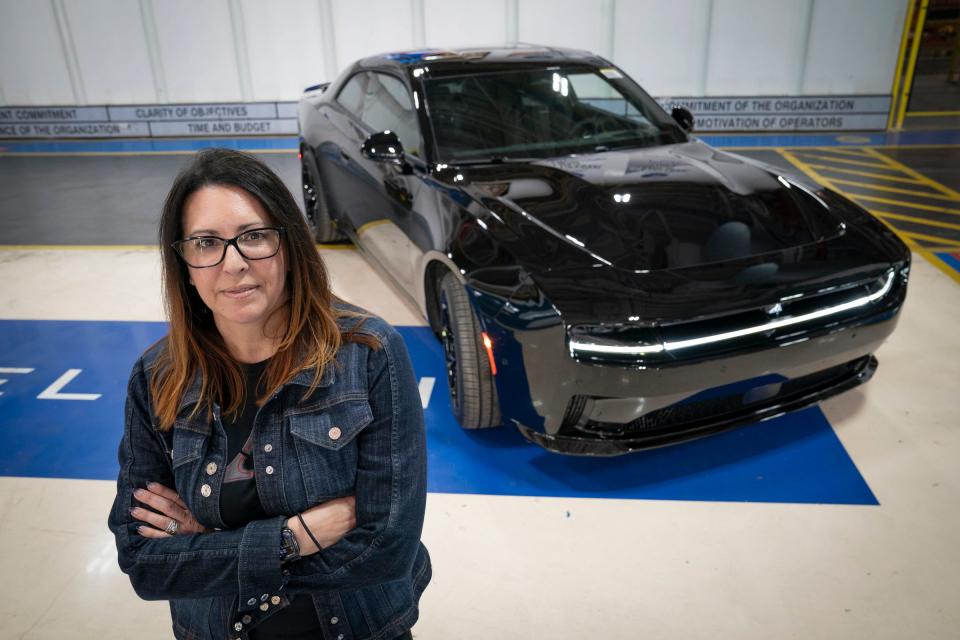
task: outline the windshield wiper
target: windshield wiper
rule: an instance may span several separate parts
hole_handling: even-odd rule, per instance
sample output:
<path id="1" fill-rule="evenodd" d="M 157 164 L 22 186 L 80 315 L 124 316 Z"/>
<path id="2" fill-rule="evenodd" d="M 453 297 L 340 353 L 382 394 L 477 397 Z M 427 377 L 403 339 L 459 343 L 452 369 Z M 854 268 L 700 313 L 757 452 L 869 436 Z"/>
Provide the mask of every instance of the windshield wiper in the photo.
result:
<path id="1" fill-rule="evenodd" d="M 449 161 L 450 164 L 460 166 L 466 165 L 487 164 L 497 164 L 519 162 L 528 162 L 534 160 L 534 158 L 516 158 L 501 154 L 492 154 L 489 156 L 468 158 L 462 159 L 454 159 Z"/>

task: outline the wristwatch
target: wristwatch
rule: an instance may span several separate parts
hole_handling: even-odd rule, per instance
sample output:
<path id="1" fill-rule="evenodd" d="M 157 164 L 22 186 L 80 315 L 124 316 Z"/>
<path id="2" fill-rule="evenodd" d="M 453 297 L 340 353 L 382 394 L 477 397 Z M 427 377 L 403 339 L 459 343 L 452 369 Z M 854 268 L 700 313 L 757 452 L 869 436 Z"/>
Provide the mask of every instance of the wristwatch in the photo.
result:
<path id="1" fill-rule="evenodd" d="M 300 558 L 300 551 L 298 542 L 294 533 L 289 527 L 284 526 L 281 530 L 280 555 L 281 562 L 291 562 Z"/>

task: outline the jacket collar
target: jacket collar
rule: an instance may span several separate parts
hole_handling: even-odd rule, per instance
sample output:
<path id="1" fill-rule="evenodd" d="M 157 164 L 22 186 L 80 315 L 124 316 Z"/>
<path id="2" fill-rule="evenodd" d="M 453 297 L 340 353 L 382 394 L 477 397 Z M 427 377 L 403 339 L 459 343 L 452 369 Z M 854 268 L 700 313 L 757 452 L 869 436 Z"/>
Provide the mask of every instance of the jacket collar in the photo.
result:
<path id="1" fill-rule="evenodd" d="M 191 384 L 181 399 L 178 405 L 178 415 L 183 414 L 188 409 L 192 411 L 200 396 L 201 384 L 201 377 L 198 371 L 194 376 Z M 202 409 L 192 420 L 177 418 L 176 425 L 196 431 L 210 433 L 209 425 L 205 413 Z M 308 387 L 312 384 L 315 373 L 315 368 L 308 368 L 300 371 L 283 386 L 281 390 L 290 385 L 296 385 L 304 387 Z M 333 360 L 325 367 L 320 379 L 318 386 L 322 388 L 331 386 L 336 380 L 335 369 L 338 361 Z"/>

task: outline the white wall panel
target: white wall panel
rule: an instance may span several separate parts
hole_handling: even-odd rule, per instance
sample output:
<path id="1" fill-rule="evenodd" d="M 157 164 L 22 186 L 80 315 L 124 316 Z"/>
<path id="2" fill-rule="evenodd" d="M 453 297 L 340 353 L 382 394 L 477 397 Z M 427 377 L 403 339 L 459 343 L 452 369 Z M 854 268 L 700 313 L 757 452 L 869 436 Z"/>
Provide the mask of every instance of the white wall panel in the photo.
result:
<path id="1" fill-rule="evenodd" d="M 153 8 L 169 103 L 215 101 L 219 102 L 238 101 L 242 99 L 229 11 L 226 0 L 154 0 Z M 149 71 L 143 81 L 149 82 Z"/>
<path id="2" fill-rule="evenodd" d="M 5 103 L 11 105 L 27 105 L 36 104 L 47 105 L 74 104 L 75 100 L 52 6 L 49 1 L 0 0 L 0 85 Z"/>
<path id="3" fill-rule="evenodd" d="M 601 55 L 608 55 L 610 42 L 610 16 L 611 2 L 602 0 L 587 2 L 580 0 L 519 0 L 519 41 L 524 42 L 588 50 Z"/>
<path id="4" fill-rule="evenodd" d="M 332 0 L 338 72 L 346 68 L 357 59 L 374 54 L 402 50 L 414 49 L 412 0 L 367 0 L 360 2 L 353 0 Z"/>
<path id="5" fill-rule="evenodd" d="M 695 96 L 701 87 L 707 43 L 705 36 L 710 12 L 710 0 L 676 0 L 666 3 L 661 0 L 618 0 L 615 5 L 615 29 L 613 61 L 654 96 Z"/>
<path id="6" fill-rule="evenodd" d="M 150 65 L 138 2 L 118 3 L 114 0 L 64 0 L 69 27 L 88 104 L 116 104 L 154 102 L 158 97 L 152 83 Z"/>
<path id="7" fill-rule="evenodd" d="M 305 85 L 327 80 L 355 60 L 366 55 L 421 46 L 497 45 L 516 35 L 520 41 L 585 49 L 610 57 L 654 95 L 676 97 L 688 96 L 882 94 L 890 89 L 907 0 L 531 0 L 162 0 L 0 0 L 0 104 L 46 105 L 294 100 Z M 155 55 L 159 77 L 154 84 L 150 55 Z M 145 24 L 157 40 L 148 49 Z M 148 8 L 146 24 L 139 5 Z"/>
<path id="8" fill-rule="evenodd" d="M 703 95 L 777 95 L 790 94 L 796 92 L 806 44 L 807 22 L 810 0 L 714 0 L 708 53 L 706 82 Z"/>
<path id="9" fill-rule="evenodd" d="M 426 44 L 430 47 L 503 46 L 506 41 L 506 17 L 507 5 L 506 0 L 425 0 L 424 5 Z"/>
<path id="10" fill-rule="evenodd" d="M 324 59 L 320 9 L 318 0 L 273 0 L 267 3 L 260 0 L 243 0 L 242 5 L 253 93 L 252 99 L 257 101 L 294 100 L 299 97 L 304 87 L 327 80 Z"/>
<path id="11" fill-rule="evenodd" d="M 881 94 L 890 92 L 908 0 L 847 0 L 843 2 L 815 0 L 806 71 L 801 89 L 806 94 Z"/>

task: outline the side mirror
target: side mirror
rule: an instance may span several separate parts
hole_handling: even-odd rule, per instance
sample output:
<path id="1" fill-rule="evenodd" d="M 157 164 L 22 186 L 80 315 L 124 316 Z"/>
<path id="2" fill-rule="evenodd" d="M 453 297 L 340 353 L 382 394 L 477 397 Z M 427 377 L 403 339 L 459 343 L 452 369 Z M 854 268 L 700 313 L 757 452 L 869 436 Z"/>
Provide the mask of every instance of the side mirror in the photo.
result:
<path id="1" fill-rule="evenodd" d="M 679 124 L 681 128 L 688 132 L 693 131 L 694 118 L 691 112 L 684 107 L 673 107 L 671 113 L 672 118 Z"/>
<path id="2" fill-rule="evenodd" d="M 384 162 L 401 166 L 405 164 L 405 156 L 401 142 L 394 132 L 388 130 L 370 135 L 361 146 L 361 153 L 368 159 L 378 162 Z"/>

